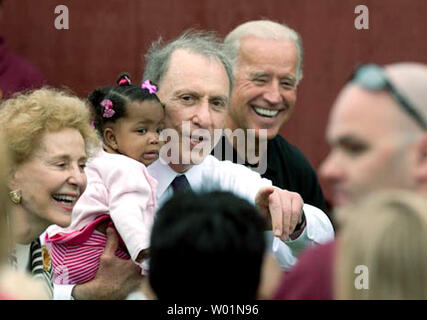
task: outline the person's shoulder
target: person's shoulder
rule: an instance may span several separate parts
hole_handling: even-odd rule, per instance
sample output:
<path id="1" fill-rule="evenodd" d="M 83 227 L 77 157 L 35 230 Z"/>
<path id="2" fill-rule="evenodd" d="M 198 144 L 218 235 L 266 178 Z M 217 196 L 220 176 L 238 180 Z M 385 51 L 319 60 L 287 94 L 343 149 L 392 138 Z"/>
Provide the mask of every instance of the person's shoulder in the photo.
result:
<path id="1" fill-rule="evenodd" d="M 192 166 L 193 167 L 189 170 L 196 171 L 201 171 L 205 174 L 208 174 L 213 175 L 217 173 L 221 172 L 225 170 L 229 170 L 231 167 L 232 162 L 220 160 L 213 156 L 209 154 L 203 160 L 200 164 Z"/>
<path id="2" fill-rule="evenodd" d="M 236 173 L 245 173 L 250 175 L 254 174 L 258 175 L 259 174 L 250 169 L 244 165 L 242 164 L 235 163 L 229 160 L 220 160 L 215 157 L 211 155 L 208 155 L 203 162 L 204 167 L 212 167 L 217 168 L 221 170 L 227 170 L 232 171 Z"/>
<path id="3" fill-rule="evenodd" d="M 124 173 L 138 171 L 145 171 L 146 169 L 145 165 L 140 162 L 133 159 L 124 155 L 108 153 L 102 150 L 88 162 L 87 169 L 90 170 L 95 170 L 103 175 L 104 174 L 110 174 L 120 172 Z"/>
<path id="4" fill-rule="evenodd" d="M 334 256 L 336 241 L 331 241 L 324 244 L 318 244 L 303 251 L 299 257 L 296 265 L 291 268 L 284 278 L 277 291 L 274 296 L 274 299 L 285 300 L 329 300 L 333 298 L 332 283 Z"/>
<path id="5" fill-rule="evenodd" d="M 297 160 L 302 160 L 307 161 L 307 159 L 303 153 L 295 146 L 279 135 L 276 136 L 276 137 L 269 141 L 268 146 L 268 148 L 273 148 L 287 155 L 291 156 Z"/>
<path id="6" fill-rule="evenodd" d="M 197 170 L 200 170 L 202 177 L 209 177 L 210 180 L 227 181 L 240 184 L 248 183 L 252 182 L 253 183 L 266 180 L 264 181 L 269 182 L 265 184 L 271 184 L 270 180 L 264 179 L 260 176 L 260 174 L 241 164 L 234 163 L 228 160 L 219 160 L 213 156 L 211 154 L 205 158 L 203 162 L 203 166 L 199 166 Z"/>
<path id="7" fill-rule="evenodd" d="M 300 169 L 304 170 L 308 170 L 314 171 L 314 170 L 310 162 L 300 149 L 289 142 L 279 135 L 276 136 L 276 137 L 269 141 L 268 146 L 268 156 L 278 156 L 282 157 L 285 162 L 290 165 L 290 167 L 296 170 Z"/>
<path id="8" fill-rule="evenodd" d="M 212 155 L 208 155 L 199 166 L 199 168 L 204 170 L 207 168 L 213 168 L 222 169 L 233 170 L 233 169 L 237 170 L 241 170 L 241 167 L 246 168 L 242 165 L 240 165 L 228 160 L 220 160 L 215 157 Z"/>
<path id="9" fill-rule="evenodd" d="M 332 261 L 335 252 L 336 244 L 336 240 L 334 239 L 322 244 L 317 244 L 312 247 L 307 249 L 300 254 L 299 260 L 300 264 L 304 264 L 304 262 L 308 262 L 305 264 L 308 266 L 312 264 L 311 262 L 318 261 Z"/>

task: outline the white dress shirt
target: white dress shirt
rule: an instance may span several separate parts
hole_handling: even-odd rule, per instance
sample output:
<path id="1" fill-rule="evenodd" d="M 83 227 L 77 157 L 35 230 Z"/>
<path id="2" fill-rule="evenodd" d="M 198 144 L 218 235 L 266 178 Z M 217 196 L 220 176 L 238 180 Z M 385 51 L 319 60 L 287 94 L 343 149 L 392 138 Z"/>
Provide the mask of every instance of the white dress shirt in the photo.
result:
<path id="1" fill-rule="evenodd" d="M 217 190 L 228 191 L 254 204 L 256 195 L 261 187 L 270 186 L 272 185 L 271 181 L 262 177 L 256 172 L 242 165 L 236 164 L 229 161 L 220 161 L 215 157 L 208 155 L 201 164 L 195 165 L 184 173 L 193 191 L 198 192 L 204 191 L 207 192 Z M 334 236 L 332 224 L 324 212 L 317 208 L 308 204 L 304 204 L 303 208 L 306 220 L 306 227 L 299 237 L 295 240 L 283 241 L 273 235 L 272 231 L 267 231 L 266 235 L 268 247 L 275 255 L 280 265 L 284 269 L 288 269 L 296 263 L 296 258 L 300 251 L 309 246 L 315 243 L 323 243 L 331 240 Z M 172 196 L 173 192 L 171 183 L 178 174 L 160 159 L 148 167 L 148 171 L 151 176 L 156 179 L 158 183 L 157 190 L 157 199 L 159 207 Z"/>

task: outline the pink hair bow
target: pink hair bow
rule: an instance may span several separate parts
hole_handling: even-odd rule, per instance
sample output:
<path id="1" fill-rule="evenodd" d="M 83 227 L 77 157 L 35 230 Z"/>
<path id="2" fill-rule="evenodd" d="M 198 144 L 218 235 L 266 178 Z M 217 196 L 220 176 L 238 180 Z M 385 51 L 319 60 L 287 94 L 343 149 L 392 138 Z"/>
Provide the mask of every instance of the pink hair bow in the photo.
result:
<path id="1" fill-rule="evenodd" d="M 103 117 L 106 118 L 111 118 L 115 113 L 115 111 L 113 109 L 114 106 L 113 105 L 112 101 L 109 99 L 104 99 L 100 104 L 103 108 L 104 106 L 104 112 Z"/>
<path id="2" fill-rule="evenodd" d="M 156 85 L 150 83 L 150 80 L 146 80 L 141 86 L 142 89 L 147 89 L 151 95 L 152 94 L 153 94 L 157 92 L 157 86 L 154 86 Z"/>

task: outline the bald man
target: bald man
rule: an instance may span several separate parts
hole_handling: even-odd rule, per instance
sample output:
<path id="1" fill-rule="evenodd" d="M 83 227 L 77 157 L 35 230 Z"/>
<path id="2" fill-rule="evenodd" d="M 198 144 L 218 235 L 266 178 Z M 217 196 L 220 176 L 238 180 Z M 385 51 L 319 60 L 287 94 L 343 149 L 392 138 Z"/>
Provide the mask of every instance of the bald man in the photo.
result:
<path id="1" fill-rule="evenodd" d="M 427 195 L 427 66 L 415 63 L 398 63 L 382 67 L 375 65 L 366 65 L 359 68 L 350 81 L 340 93 L 332 109 L 327 129 L 327 139 L 332 149 L 321 167 L 320 173 L 332 187 L 334 204 L 336 209 L 344 208 L 359 201 L 374 191 L 400 188 Z M 274 298 L 281 299 L 333 299 L 332 283 L 333 273 L 333 263 L 336 241 L 309 250 L 302 254 L 298 263 L 285 279 Z"/>

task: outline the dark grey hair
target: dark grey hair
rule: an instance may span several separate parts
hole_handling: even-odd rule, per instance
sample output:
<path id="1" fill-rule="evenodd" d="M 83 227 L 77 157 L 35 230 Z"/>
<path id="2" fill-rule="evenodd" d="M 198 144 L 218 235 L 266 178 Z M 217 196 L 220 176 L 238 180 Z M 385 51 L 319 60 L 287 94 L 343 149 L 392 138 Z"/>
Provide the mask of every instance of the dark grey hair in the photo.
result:
<path id="1" fill-rule="evenodd" d="M 212 32 L 188 30 L 176 39 L 166 43 L 160 38 L 152 44 L 145 57 L 146 62 L 143 80 L 149 79 L 160 86 L 164 76 L 168 70 L 171 56 L 174 51 L 178 49 L 184 49 L 208 58 L 217 60 L 221 62 L 228 76 L 230 87 L 230 96 L 231 96 L 233 81 L 233 72 L 231 63 L 224 51 L 223 45 L 220 39 Z"/>
<path id="2" fill-rule="evenodd" d="M 303 65 L 303 51 L 302 40 L 299 34 L 294 30 L 283 24 L 268 20 L 258 20 L 246 22 L 240 25 L 230 32 L 226 37 L 224 41 L 224 46 L 227 54 L 233 66 L 234 70 L 236 70 L 238 59 L 240 44 L 241 39 L 250 36 L 266 39 L 285 40 L 290 40 L 294 42 L 296 46 L 298 56 L 296 76 L 297 83 L 302 79 L 303 75 L 302 69 Z"/>

